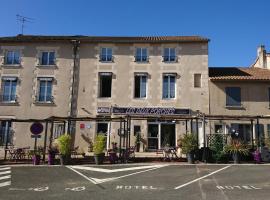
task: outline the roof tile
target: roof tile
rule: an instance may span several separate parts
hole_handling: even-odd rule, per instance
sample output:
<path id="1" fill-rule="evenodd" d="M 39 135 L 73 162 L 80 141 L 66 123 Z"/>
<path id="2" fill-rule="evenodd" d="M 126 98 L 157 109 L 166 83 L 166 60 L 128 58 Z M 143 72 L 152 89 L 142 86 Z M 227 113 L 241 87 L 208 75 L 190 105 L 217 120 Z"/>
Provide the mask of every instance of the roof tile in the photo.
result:
<path id="1" fill-rule="evenodd" d="M 209 76 L 210 80 L 255 80 L 266 81 L 270 81 L 270 71 L 269 69 L 265 69 L 252 67 L 248 68 L 240 67 L 212 67 L 210 68 L 209 69 Z"/>

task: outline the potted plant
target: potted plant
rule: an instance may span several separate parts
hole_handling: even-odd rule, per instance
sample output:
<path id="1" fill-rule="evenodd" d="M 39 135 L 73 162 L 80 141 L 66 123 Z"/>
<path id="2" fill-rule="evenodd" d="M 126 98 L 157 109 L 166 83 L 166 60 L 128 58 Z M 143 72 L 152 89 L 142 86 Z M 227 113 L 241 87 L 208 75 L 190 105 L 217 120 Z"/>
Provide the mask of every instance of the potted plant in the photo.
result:
<path id="1" fill-rule="evenodd" d="M 109 160 L 111 164 L 114 164 L 117 160 L 118 159 L 117 154 L 118 146 L 117 148 L 117 143 L 115 142 L 110 143 L 112 144 L 112 149 L 111 149 L 108 151 L 109 155 Z"/>
<path id="2" fill-rule="evenodd" d="M 195 151 L 198 147 L 197 142 L 197 138 L 192 134 L 186 134 L 181 138 L 180 139 L 181 146 L 182 152 L 182 153 L 186 154 L 188 162 L 188 163 L 193 164 L 194 162 L 194 153 Z"/>
<path id="3" fill-rule="evenodd" d="M 136 134 L 135 142 L 136 152 L 139 152 L 140 150 L 141 136 L 141 134 L 139 133 Z"/>
<path id="4" fill-rule="evenodd" d="M 48 153 L 48 164 L 50 165 L 54 165 L 55 160 L 55 156 L 58 152 L 58 149 L 56 145 L 54 143 L 50 148 L 49 146 Z"/>
<path id="5" fill-rule="evenodd" d="M 226 145 L 225 148 L 225 152 L 226 152 L 232 155 L 234 163 L 235 164 L 239 164 L 240 162 L 240 156 L 242 155 L 247 156 L 249 153 L 248 147 L 247 149 L 246 147 L 240 140 L 234 139 L 232 140 L 230 145 Z"/>
<path id="6" fill-rule="evenodd" d="M 100 134 L 101 135 L 97 135 L 95 139 L 93 148 L 94 154 L 95 163 L 98 164 L 98 165 L 103 163 L 105 155 L 104 151 L 106 146 L 106 138 L 105 136 Z"/>
<path id="7" fill-rule="evenodd" d="M 64 165 L 68 163 L 70 159 L 71 155 L 71 141 L 72 139 L 70 135 L 64 134 L 66 135 L 61 135 L 57 140 L 59 150 L 59 154 L 60 160 L 61 165 Z"/>

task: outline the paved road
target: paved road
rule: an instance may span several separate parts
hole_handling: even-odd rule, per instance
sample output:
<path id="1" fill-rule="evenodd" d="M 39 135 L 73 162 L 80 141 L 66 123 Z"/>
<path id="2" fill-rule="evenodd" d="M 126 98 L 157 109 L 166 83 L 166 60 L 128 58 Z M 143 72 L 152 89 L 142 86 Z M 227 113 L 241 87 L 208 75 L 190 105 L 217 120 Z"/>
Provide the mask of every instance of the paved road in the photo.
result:
<path id="1" fill-rule="evenodd" d="M 97 200 L 102 199 L 137 199 L 148 199 L 162 200 L 179 199 L 196 200 L 200 199 L 215 200 L 254 200 L 264 200 L 269 198 L 270 194 L 270 165 L 182 165 L 147 164 L 143 165 L 122 165 L 100 166 L 70 166 L 66 167 L 56 166 L 42 166 L 38 167 L 32 166 L 16 166 L 12 167 L 4 166 L 0 166 L 0 199 L 11 200 L 15 199 L 26 200 L 52 199 L 56 200 L 75 199 L 93 199 Z"/>

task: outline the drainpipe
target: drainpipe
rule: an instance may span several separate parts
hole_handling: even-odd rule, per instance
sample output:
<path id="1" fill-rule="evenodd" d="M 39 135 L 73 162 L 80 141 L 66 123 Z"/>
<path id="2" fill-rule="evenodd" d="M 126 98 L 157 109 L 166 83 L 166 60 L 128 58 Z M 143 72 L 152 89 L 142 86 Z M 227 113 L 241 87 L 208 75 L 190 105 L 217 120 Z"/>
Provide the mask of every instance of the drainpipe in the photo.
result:
<path id="1" fill-rule="evenodd" d="M 72 83 L 71 100 L 70 113 L 69 117 L 71 117 L 72 118 L 77 116 L 77 101 L 78 97 L 79 81 L 79 66 L 80 68 L 79 61 L 79 54 L 78 54 L 80 42 L 79 40 L 71 40 L 71 42 L 73 46 L 73 72 Z M 72 121 L 71 119 L 70 124 L 70 125 L 68 129 L 68 134 L 71 134 L 74 138 L 75 136 L 76 121 Z"/>

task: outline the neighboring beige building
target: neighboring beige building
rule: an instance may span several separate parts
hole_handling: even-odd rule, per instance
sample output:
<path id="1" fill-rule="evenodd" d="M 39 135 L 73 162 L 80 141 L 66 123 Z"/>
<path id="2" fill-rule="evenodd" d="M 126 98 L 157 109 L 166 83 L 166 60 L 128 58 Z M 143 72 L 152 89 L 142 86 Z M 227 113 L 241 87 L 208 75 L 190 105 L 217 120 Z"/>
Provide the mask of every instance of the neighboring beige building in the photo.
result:
<path id="1" fill-rule="evenodd" d="M 256 61 L 250 68 L 239 68 L 235 67 L 231 68 L 209 68 L 209 74 L 210 82 L 209 80 L 210 100 L 210 114 L 213 115 L 255 116 L 268 115 L 270 114 L 270 64 L 270 54 L 266 53 L 265 48 L 261 45 L 258 49 L 258 53 Z M 270 137 L 270 121 L 265 119 L 257 121 L 256 116 L 252 123 L 250 120 L 240 121 L 230 121 L 226 120 L 214 121 L 211 122 L 211 133 L 223 133 L 228 134 L 232 128 L 237 131 L 242 139 L 249 143 L 253 140 L 256 140 L 259 133 L 261 138 L 266 138 Z M 259 127 L 256 126 L 259 121 Z"/>
<path id="2" fill-rule="evenodd" d="M 71 93 L 73 66 L 73 52 L 71 42 L 72 38 L 59 37 L 17 36 L 18 37 L 0 38 L 0 76 L 1 80 L 0 119 L 44 119 L 53 116 L 60 116 L 65 117 L 70 115 Z M 0 145 L 12 144 L 19 147 L 32 146 L 35 141 L 31 138 L 30 127 L 31 123 L 13 123 L 11 124 L 7 121 L 1 121 L 0 126 L 1 133 L 0 138 Z M 55 128 L 64 128 L 55 124 Z M 43 142 L 39 138 L 40 146 Z"/>
<path id="3" fill-rule="evenodd" d="M 116 116 L 128 114 L 149 115 L 158 117 L 168 115 L 179 115 L 190 116 L 199 112 L 209 114 L 208 67 L 208 39 L 195 36 L 151 37 L 92 37 L 76 36 L 72 37 L 60 36 L 26 36 L 20 35 L 16 37 L 0 38 L 0 48 L 1 64 L 0 71 L 1 83 L 0 119 L 43 119 L 52 116 L 69 117 L 99 117 L 110 115 L 110 108 L 112 108 L 112 115 Z M 153 121 L 141 120 L 131 122 L 131 145 L 134 146 L 135 134 L 139 132 L 146 141 L 148 150 L 155 150 L 167 144 L 175 146 L 180 135 L 184 133 L 191 128 L 186 122 L 168 121 L 163 121 L 158 119 Z M 117 133 L 120 123 L 104 123 L 102 120 L 98 122 L 77 122 L 75 136 L 75 146 L 87 148 L 88 144 L 81 138 L 82 134 L 93 139 L 98 132 L 105 132 L 110 135 L 110 142 L 119 140 Z M 2 145 L 7 142 L 16 146 L 28 146 L 34 144 L 29 130 L 30 123 L 9 123 L 1 121 L 1 139 Z M 54 124 L 53 138 L 67 131 L 67 127 L 62 124 Z M 76 56 L 74 56 L 74 39 L 80 45 Z M 10 126 L 12 130 L 10 134 L 5 130 Z M 200 123 L 200 132 L 202 132 L 202 124 Z"/>

